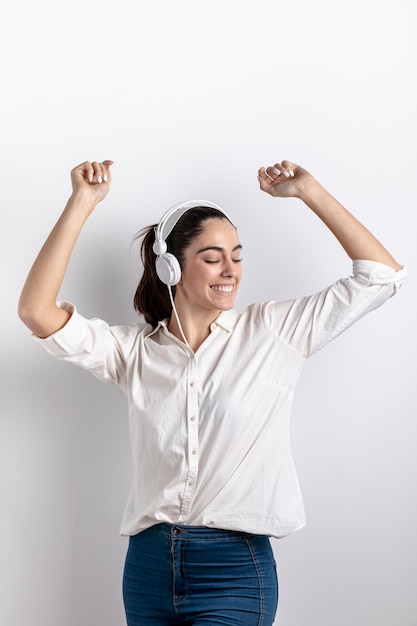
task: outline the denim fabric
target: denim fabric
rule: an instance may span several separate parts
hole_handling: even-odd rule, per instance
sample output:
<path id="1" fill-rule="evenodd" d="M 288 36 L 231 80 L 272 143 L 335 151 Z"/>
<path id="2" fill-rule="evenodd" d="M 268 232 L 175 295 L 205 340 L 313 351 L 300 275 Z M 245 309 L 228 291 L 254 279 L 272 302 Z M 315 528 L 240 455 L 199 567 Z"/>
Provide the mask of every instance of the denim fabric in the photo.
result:
<path id="1" fill-rule="evenodd" d="M 274 620 L 278 599 L 278 585 L 273 553 L 268 536 L 198 527 L 164 524 L 159 524 L 131 537 L 126 559 L 123 583 L 123 593 L 128 626 L 192 626 L 271 626 Z"/>

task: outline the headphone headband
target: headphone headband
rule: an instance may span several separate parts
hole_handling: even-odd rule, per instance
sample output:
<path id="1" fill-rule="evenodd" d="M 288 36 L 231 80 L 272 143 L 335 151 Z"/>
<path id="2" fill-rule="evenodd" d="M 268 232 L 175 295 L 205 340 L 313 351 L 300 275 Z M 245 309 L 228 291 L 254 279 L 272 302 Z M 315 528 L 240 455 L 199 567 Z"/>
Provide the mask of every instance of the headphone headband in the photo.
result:
<path id="1" fill-rule="evenodd" d="M 190 209 L 200 207 L 207 207 L 216 209 L 225 215 L 226 218 L 231 222 L 230 217 L 221 207 L 214 203 L 203 200 L 192 200 L 176 204 L 169 208 L 160 220 L 155 230 L 155 241 L 153 245 L 153 251 L 158 255 L 163 254 L 167 251 L 166 240 L 181 217 Z"/>

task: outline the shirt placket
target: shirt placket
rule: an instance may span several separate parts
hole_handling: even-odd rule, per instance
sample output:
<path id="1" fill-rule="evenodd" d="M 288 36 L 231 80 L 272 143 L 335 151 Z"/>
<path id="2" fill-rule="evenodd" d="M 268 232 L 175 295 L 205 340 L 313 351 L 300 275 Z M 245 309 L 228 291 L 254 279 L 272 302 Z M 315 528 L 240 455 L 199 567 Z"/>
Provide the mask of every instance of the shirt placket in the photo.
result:
<path id="1" fill-rule="evenodd" d="M 187 406 L 186 410 L 187 428 L 187 450 L 188 470 L 186 475 L 180 514 L 179 521 L 184 521 L 188 519 L 190 513 L 195 492 L 199 462 L 199 418 L 198 395 L 198 374 L 197 361 L 194 354 L 189 356 L 189 363 L 187 373 Z"/>

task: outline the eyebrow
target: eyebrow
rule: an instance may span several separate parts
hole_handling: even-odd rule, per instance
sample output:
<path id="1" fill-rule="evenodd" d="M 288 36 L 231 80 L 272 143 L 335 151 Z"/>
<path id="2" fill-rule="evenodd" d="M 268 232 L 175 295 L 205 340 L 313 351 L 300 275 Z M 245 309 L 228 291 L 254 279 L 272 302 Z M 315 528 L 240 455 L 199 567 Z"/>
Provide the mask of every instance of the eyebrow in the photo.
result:
<path id="1" fill-rule="evenodd" d="M 224 252 L 225 249 L 221 247 L 217 246 L 210 246 L 206 247 L 197 251 L 196 254 L 198 254 L 207 251 L 212 250 L 220 252 Z M 239 244 L 233 248 L 232 252 L 236 251 L 237 250 L 241 250 L 243 246 L 240 244 Z"/>

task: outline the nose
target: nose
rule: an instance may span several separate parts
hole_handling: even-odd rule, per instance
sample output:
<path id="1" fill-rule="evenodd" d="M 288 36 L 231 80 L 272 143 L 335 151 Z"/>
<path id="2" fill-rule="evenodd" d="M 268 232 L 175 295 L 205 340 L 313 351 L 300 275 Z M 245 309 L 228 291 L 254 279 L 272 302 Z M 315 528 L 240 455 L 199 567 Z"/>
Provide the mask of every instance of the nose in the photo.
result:
<path id="1" fill-rule="evenodd" d="M 233 262 L 232 260 L 225 260 L 224 265 L 222 269 L 221 275 L 224 277 L 235 277 L 237 274 L 237 270 L 236 266 Z"/>

